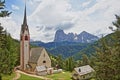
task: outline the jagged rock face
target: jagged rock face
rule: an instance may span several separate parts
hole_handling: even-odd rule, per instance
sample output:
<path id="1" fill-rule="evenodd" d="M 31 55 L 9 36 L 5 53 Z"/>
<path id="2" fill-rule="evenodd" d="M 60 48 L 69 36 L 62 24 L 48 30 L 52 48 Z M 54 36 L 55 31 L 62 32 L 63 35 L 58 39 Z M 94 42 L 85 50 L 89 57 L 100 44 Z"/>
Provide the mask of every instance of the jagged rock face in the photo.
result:
<path id="1" fill-rule="evenodd" d="M 91 34 L 85 31 L 84 31 L 79 34 L 75 34 L 71 33 L 65 34 L 63 30 L 57 30 L 55 34 L 54 42 L 60 42 L 64 41 L 73 42 L 77 42 L 86 43 L 90 43 L 95 41 L 99 39 L 98 37 Z"/>
<path id="2" fill-rule="evenodd" d="M 98 37 L 91 34 L 87 32 L 83 31 L 83 32 L 78 35 L 77 34 L 78 39 L 77 42 L 88 43 L 94 42 L 95 41 L 99 39 Z"/>
<path id="3" fill-rule="evenodd" d="M 68 33 L 66 37 L 67 39 L 67 41 L 72 42 L 74 41 L 74 37 L 75 37 L 73 33 Z"/>
<path id="4" fill-rule="evenodd" d="M 56 42 L 67 41 L 66 36 L 67 36 L 64 32 L 63 30 L 57 30 L 55 35 L 54 42 Z"/>

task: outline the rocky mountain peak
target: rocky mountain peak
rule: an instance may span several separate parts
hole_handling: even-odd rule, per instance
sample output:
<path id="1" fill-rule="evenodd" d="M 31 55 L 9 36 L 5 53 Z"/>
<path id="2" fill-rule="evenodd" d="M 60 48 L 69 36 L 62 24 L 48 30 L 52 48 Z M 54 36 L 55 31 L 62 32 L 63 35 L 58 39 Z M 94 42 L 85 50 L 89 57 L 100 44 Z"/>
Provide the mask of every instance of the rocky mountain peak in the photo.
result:
<path id="1" fill-rule="evenodd" d="M 54 42 L 60 42 L 64 41 L 73 42 L 77 42 L 86 43 L 90 43 L 95 41 L 99 39 L 98 37 L 93 35 L 94 34 L 87 33 L 89 32 L 84 31 L 79 34 L 73 34 L 72 32 L 67 34 L 65 33 L 64 32 L 64 31 L 60 29 L 61 30 L 57 30 L 55 34 Z"/>

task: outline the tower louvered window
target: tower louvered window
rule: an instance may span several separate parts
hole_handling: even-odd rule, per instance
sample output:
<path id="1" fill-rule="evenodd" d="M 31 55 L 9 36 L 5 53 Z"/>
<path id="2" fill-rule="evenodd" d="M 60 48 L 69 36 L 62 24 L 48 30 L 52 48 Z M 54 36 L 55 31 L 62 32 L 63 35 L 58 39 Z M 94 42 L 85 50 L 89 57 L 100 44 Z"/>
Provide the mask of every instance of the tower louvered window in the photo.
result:
<path id="1" fill-rule="evenodd" d="M 28 36 L 26 34 L 25 39 L 26 40 L 28 40 Z"/>

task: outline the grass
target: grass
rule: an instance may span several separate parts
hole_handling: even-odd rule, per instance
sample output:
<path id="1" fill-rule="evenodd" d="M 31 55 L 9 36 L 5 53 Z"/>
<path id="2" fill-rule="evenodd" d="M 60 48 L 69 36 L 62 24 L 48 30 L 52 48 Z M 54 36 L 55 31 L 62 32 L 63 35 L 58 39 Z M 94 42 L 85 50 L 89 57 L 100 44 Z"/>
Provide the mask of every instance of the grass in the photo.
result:
<path id="1" fill-rule="evenodd" d="M 42 79 L 29 76 L 22 74 L 21 73 L 21 77 L 17 80 L 42 80 Z M 16 75 L 17 74 L 13 73 L 10 75 L 2 75 L 2 80 L 13 80 L 13 79 Z"/>
<path id="2" fill-rule="evenodd" d="M 15 78 L 15 73 L 10 74 L 12 75 L 2 75 L 2 80 L 13 80 L 14 76 Z"/>
<path id="3" fill-rule="evenodd" d="M 50 75 L 44 76 L 48 78 L 49 78 L 53 80 L 72 80 L 71 77 L 71 72 L 65 72 L 67 71 L 59 73 L 58 73 Z M 17 80 L 42 80 L 42 79 L 29 76 L 22 74 L 21 73 L 21 77 Z M 14 76 L 15 78 L 15 73 L 14 73 L 10 75 L 4 75 L 2 76 L 2 80 L 13 80 Z"/>
<path id="4" fill-rule="evenodd" d="M 42 79 L 33 77 L 22 74 L 21 73 L 21 77 L 17 80 L 44 80 Z"/>
<path id="5" fill-rule="evenodd" d="M 53 80 L 73 80 L 71 79 L 72 75 L 71 77 L 71 72 L 67 72 L 69 71 L 65 72 L 67 71 L 59 73 L 58 73 L 50 75 L 44 76 Z M 21 77 L 17 80 L 44 80 L 42 79 L 33 77 L 22 74 L 21 73 Z M 2 80 L 13 80 L 14 76 L 15 78 L 15 73 L 14 73 L 10 75 L 2 75 Z M 92 79 L 90 80 L 94 80 L 96 79 Z"/>
<path id="6" fill-rule="evenodd" d="M 69 72 L 60 72 L 62 73 L 51 74 L 53 75 L 48 75 L 45 77 L 50 78 L 54 80 L 72 80 L 71 77 L 71 73 Z"/>

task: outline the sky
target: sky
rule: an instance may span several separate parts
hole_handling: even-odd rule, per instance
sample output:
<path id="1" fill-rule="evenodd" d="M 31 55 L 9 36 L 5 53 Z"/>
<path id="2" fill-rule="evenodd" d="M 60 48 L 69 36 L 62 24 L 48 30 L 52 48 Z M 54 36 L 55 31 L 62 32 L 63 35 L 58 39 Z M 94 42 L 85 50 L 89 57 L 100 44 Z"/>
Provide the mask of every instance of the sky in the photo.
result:
<path id="1" fill-rule="evenodd" d="M 99 36 L 102 34 L 107 34 L 111 33 L 111 30 L 107 27 L 112 26 L 112 22 L 116 20 L 114 15 L 116 14 L 120 15 L 120 9 L 119 4 L 120 6 L 120 0 L 25 0 L 6 0 L 5 6 L 6 5 L 5 9 L 13 13 L 9 17 L 1 18 L 0 17 L 0 22 L 4 28 L 5 29 L 10 33 L 12 37 L 19 40 L 21 26 L 23 22 L 24 10 L 25 6 L 25 2 L 26 2 L 27 12 L 27 21 L 29 28 L 31 40 L 46 42 L 52 42 L 54 39 L 55 34 L 56 30 L 61 29 L 63 29 L 65 33 L 69 33 L 72 32 L 75 34 L 79 34 L 83 31 L 86 31 L 97 36 Z"/>

